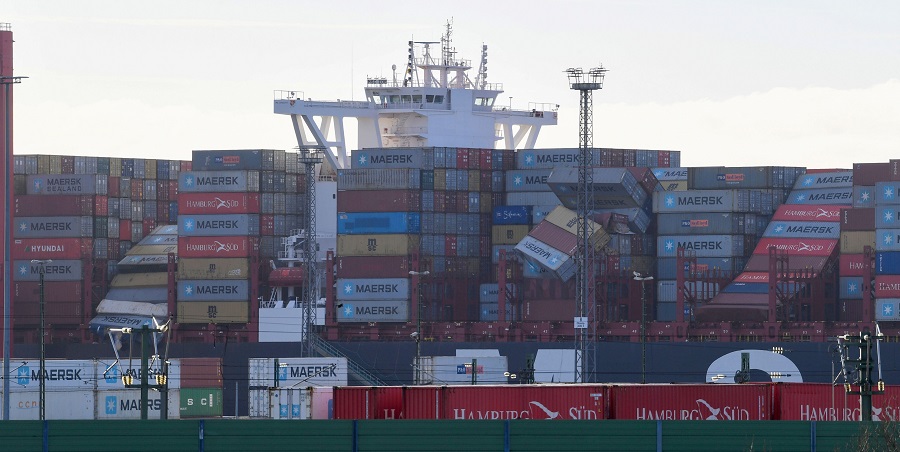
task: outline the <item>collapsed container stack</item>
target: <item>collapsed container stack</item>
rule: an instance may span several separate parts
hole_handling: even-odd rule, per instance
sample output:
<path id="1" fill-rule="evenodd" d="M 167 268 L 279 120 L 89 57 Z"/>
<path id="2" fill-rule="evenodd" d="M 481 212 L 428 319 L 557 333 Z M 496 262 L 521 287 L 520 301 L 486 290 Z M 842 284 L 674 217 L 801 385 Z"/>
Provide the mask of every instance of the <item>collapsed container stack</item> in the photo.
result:
<path id="1" fill-rule="evenodd" d="M 798 177 L 784 205 L 778 206 L 772 221 L 767 227 L 742 273 L 706 306 L 700 308 L 697 317 L 702 320 L 715 321 L 730 318 L 739 318 L 749 321 L 766 321 L 768 317 L 770 290 L 770 268 L 773 259 L 784 259 L 778 265 L 778 271 L 783 274 L 796 274 L 798 278 L 811 278 L 820 277 L 823 271 L 830 268 L 837 255 L 838 247 L 840 210 L 850 205 L 852 193 L 852 173 L 848 171 L 809 173 Z M 781 303 L 782 317 L 797 321 L 824 317 L 827 308 L 821 300 L 807 300 L 799 303 Z M 808 281 L 781 281 L 778 286 L 782 300 L 790 300 L 812 290 Z"/>
<path id="2" fill-rule="evenodd" d="M 49 341 L 80 341 L 88 339 L 80 326 L 86 324 L 106 290 L 107 282 L 115 276 L 118 262 L 134 244 L 158 224 L 166 224 L 175 217 L 177 189 L 175 179 L 182 166 L 181 161 L 47 155 L 14 156 L 15 228 L 12 257 L 25 272 L 19 272 L 14 292 L 17 325 L 35 325 L 39 322 L 38 307 L 40 266 L 31 260 L 53 260 L 44 267 L 45 284 L 46 320 Z M 18 330 L 17 342 L 34 331 Z"/>
<path id="3" fill-rule="evenodd" d="M 677 293 L 676 280 L 680 272 L 691 274 L 711 271 L 715 274 L 733 275 L 743 269 L 752 256 L 757 243 L 776 208 L 783 202 L 795 180 L 806 169 L 787 167 L 702 167 L 688 169 L 688 190 L 679 192 L 657 192 L 654 201 L 654 212 L 658 213 L 659 233 L 657 240 L 657 272 L 658 276 L 657 320 L 671 321 L 676 319 L 675 309 Z M 691 306 L 685 306 L 685 318 L 689 319 L 704 302 L 717 295 L 721 288 L 714 284 L 702 284 L 688 288 L 697 301 Z M 759 295 L 741 292 L 758 287 L 736 286 L 730 289 L 741 299 Z M 679 249 L 692 260 L 690 268 L 677 268 Z"/>

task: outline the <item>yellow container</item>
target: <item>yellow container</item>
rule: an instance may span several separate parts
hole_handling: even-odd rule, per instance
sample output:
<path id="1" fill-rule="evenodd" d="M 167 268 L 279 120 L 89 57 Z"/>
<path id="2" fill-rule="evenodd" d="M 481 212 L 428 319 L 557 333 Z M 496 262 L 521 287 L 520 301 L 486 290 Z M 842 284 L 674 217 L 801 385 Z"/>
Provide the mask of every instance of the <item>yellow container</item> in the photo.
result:
<path id="1" fill-rule="evenodd" d="M 178 261 L 178 273 L 179 279 L 187 280 L 190 279 L 213 279 L 217 280 L 230 279 L 249 279 L 249 263 L 247 258 L 185 258 Z"/>
<path id="2" fill-rule="evenodd" d="M 434 169 L 434 190 L 446 190 L 446 169 Z"/>
<path id="3" fill-rule="evenodd" d="M 494 225 L 492 228 L 492 245 L 516 245 L 528 234 L 530 227 L 529 225 Z"/>
<path id="4" fill-rule="evenodd" d="M 469 170 L 468 175 L 468 191 L 480 191 L 480 170 Z"/>
<path id="5" fill-rule="evenodd" d="M 217 301 L 213 302 L 179 302 L 176 304 L 177 314 L 177 322 L 185 324 L 231 323 L 247 323 L 249 320 L 249 312 L 250 304 L 246 301 Z"/>
<path id="6" fill-rule="evenodd" d="M 548 214 L 545 220 L 556 226 L 560 227 L 575 236 L 578 237 L 578 222 L 577 213 L 562 206 L 558 206 Z M 588 223 L 593 230 L 593 233 L 589 241 L 597 249 L 604 247 L 611 239 L 602 226 L 588 219 Z"/>
<path id="7" fill-rule="evenodd" d="M 875 250 L 875 231 L 846 231 L 841 233 L 840 252 L 846 254 L 860 254 L 864 253 L 864 248 L 868 246 Z"/>
<path id="8" fill-rule="evenodd" d="M 111 287 L 136 287 L 159 286 L 166 286 L 168 283 L 168 273 L 157 272 L 155 273 L 124 273 L 116 275 L 113 279 L 110 284 Z"/>
<path id="9" fill-rule="evenodd" d="M 420 235 L 392 234 L 363 234 L 359 235 L 337 235 L 337 256 L 387 256 L 406 255 L 419 250 L 420 239 Z"/>
<path id="10" fill-rule="evenodd" d="M 127 253 L 127 255 L 166 255 L 170 253 L 177 253 L 177 245 L 139 245 L 131 248 Z"/>
<path id="11" fill-rule="evenodd" d="M 677 181 L 673 180 L 674 181 L 659 181 L 665 191 L 684 191 L 688 190 L 688 184 L 686 180 L 681 180 Z"/>

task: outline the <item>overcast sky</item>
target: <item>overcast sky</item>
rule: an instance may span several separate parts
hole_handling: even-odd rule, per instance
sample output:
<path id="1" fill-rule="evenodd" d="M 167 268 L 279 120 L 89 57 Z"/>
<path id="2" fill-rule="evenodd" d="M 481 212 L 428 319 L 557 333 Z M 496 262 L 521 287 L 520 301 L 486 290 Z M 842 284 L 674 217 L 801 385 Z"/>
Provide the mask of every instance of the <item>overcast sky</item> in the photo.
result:
<path id="1" fill-rule="evenodd" d="M 391 1 L 134 1 L 0 0 L 0 21 L 12 24 L 15 74 L 30 77 L 15 88 L 15 153 L 190 159 L 191 149 L 291 148 L 297 145 L 288 117 L 273 114 L 273 90 L 297 90 L 316 100 L 362 99 L 365 76 L 391 76 L 391 65 L 404 66 L 408 40 L 438 40 L 448 19 L 453 19 L 454 43 L 460 57 L 478 61 L 481 44 L 489 45 L 489 82 L 504 84 L 500 102 L 524 109 L 531 101 L 560 104 L 559 126 L 544 129 L 537 147 L 578 147 L 578 93 L 569 89 L 565 68 L 604 66 L 609 69 L 603 89 L 594 94 L 594 146 L 599 147 L 681 150 L 683 166 L 793 165 L 814 168 L 850 167 L 855 162 L 883 162 L 900 155 L 900 1 L 877 0 L 860 3 L 816 0 L 502 1 L 409 2 Z"/>

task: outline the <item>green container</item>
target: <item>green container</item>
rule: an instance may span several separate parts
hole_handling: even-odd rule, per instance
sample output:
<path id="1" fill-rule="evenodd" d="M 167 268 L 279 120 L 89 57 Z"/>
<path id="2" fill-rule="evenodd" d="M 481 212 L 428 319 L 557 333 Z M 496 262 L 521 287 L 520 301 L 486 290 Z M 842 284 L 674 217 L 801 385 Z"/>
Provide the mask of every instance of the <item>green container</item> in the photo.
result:
<path id="1" fill-rule="evenodd" d="M 199 417 L 220 417 L 223 413 L 223 396 L 221 388 L 180 388 L 180 418 Z"/>

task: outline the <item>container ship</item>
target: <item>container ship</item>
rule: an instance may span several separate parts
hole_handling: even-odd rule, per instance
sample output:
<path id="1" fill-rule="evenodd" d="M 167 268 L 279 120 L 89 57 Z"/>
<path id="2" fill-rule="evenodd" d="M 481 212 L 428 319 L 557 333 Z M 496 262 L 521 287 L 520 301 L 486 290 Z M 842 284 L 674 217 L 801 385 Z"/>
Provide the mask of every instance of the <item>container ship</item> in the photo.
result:
<path id="1" fill-rule="evenodd" d="M 472 374 L 472 359 L 503 363 L 500 384 L 528 374 L 532 382 L 573 382 L 575 373 L 578 148 L 539 148 L 539 130 L 556 124 L 558 104 L 532 103 L 522 110 L 498 104 L 503 85 L 487 81 L 487 46 L 477 65 L 456 56 L 449 24 L 438 42 L 409 41 L 406 65 L 389 77 L 367 77 L 364 101 L 318 101 L 297 90 L 275 90 L 273 113 L 290 116 L 299 149 L 194 150 L 189 161 L 17 154 L 5 168 L 12 208 L 10 253 L 13 356 L 37 357 L 41 336 L 39 304 L 46 305 L 43 331 L 49 357 L 81 360 L 130 352 L 136 338 L 120 330 L 170 322 L 165 341 L 174 358 L 220 357 L 224 408 L 242 416 L 253 410 L 252 360 L 317 356 L 341 359 L 350 384 L 445 384 L 464 381 Z M 893 225 L 899 213 L 900 160 L 857 164 L 845 169 L 790 167 L 684 167 L 676 150 L 592 148 L 592 210 L 589 214 L 594 320 L 589 333 L 598 366 L 585 382 L 734 382 L 737 377 L 760 382 L 845 382 L 852 370 L 837 338 L 879 329 L 885 357 L 893 356 L 900 333 L 900 227 Z M 344 121 L 356 120 L 358 146 L 348 146 Z M 900 376 L 895 362 L 880 363 L 885 381 Z M 748 373 L 738 372 L 749 357 Z"/>

